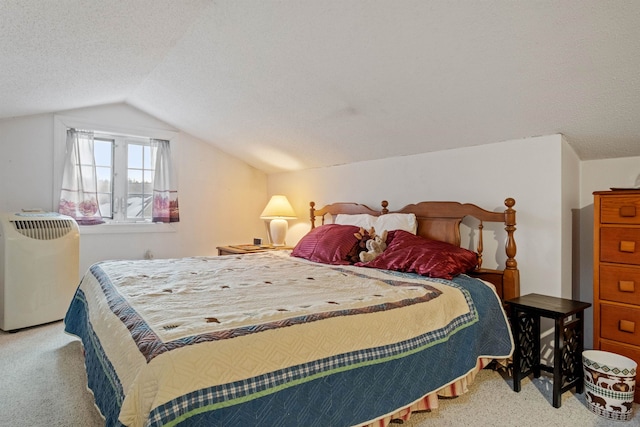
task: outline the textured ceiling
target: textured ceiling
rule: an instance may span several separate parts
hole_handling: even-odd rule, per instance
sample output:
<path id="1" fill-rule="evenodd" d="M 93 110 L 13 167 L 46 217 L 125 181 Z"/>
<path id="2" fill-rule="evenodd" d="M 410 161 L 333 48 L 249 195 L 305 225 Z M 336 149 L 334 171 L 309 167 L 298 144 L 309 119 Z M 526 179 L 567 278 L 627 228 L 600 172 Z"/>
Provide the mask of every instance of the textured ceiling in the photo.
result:
<path id="1" fill-rule="evenodd" d="M 89 1 L 0 0 L 0 117 L 10 117 L 124 101 L 267 172 L 316 167 L 413 154 L 562 132 L 582 160 L 640 155 L 640 2 L 588 0 L 513 1 L 345 0 L 285 1 L 259 0 L 183 1 L 167 0 Z"/>

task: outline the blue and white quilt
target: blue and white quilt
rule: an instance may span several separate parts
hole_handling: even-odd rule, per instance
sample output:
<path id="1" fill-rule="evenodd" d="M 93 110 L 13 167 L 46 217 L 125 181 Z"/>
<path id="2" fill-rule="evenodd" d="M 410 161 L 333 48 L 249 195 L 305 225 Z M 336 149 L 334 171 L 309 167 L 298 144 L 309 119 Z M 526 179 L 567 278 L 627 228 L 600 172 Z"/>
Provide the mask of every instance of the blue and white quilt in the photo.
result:
<path id="1" fill-rule="evenodd" d="M 65 319 L 65 330 L 81 339 L 85 352 L 88 382 L 108 426 L 345 426 L 365 424 L 405 406 L 469 374 L 481 358 L 508 358 L 514 346 L 501 302 L 490 284 L 462 275 L 451 281 L 425 278 L 417 275 L 349 266 L 330 266 L 290 257 L 287 251 L 271 251 L 249 255 L 158 260 L 101 262 L 92 266 L 82 279 Z"/>

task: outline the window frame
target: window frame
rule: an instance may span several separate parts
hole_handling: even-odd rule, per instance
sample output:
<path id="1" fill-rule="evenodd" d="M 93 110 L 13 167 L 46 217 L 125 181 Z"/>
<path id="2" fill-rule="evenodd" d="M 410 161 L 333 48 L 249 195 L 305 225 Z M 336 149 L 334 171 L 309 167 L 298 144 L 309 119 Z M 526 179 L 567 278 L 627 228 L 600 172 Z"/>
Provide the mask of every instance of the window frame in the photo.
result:
<path id="1" fill-rule="evenodd" d="M 60 197 L 61 184 L 65 158 L 66 146 L 66 133 L 68 128 L 91 130 L 98 134 L 149 141 L 149 138 L 174 141 L 178 135 L 176 131 L 157 129 L 113 126 L 105 123 L 98 123 L 74 117 L 61 115 L 54 115 L 53 178 L 52 182 L 53 202 L 52 211 L 57 211 L 58 202 Z M 180 223 L 156 223 L 149 221 L 124 221 L 116 219 L 105 218 L 105 224 L 80 226 L 81 234 L 141 233 L 154 232 L 176 232 Z M 117 164 L 116 151 L 112 159 L 112 167 Z M 127 198 L 126 179 L 125 175 L 125 192 L 121 195 Z M 125 159 L 124 171 L 126 176 L 128 165 Z M 114 179 L 111 186 L 115 187 L 116 183 Z M 115 198 L 116 189 L 112 189 Z"/>

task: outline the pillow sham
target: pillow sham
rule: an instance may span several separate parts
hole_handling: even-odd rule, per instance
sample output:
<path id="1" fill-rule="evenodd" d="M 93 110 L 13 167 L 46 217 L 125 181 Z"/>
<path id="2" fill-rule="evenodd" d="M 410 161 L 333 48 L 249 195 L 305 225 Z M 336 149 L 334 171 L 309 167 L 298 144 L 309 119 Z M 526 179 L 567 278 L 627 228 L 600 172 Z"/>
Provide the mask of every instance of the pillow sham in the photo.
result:
<path id="1" fill-rule="evenodd" d="M 334 224 L 345 225 L 352 225 L 363 228 L 368 231 L 370 228 L 375 226 L 376 218 L 378 218 L 374 216 L 369 214 L 337 214 L 334 221 Z"/>
<path id="2" fill-rule="evenodd" d="M 302 238 L 296 245 L 292 251 L 291 256 L 302 258 L 312 261 L 321 263 L 339 265 L 352 263 L 348 259 L 353 248 L 358 244 L 358 240 L 355 234 L 359 231 L 359 227 L 352 225 L 326 224 L 313 229 Z"/>
<path id="3" fill-rule="evenodd" d="M 415 235 L 417 231 L 417 220 L 415 214 L 389 213 L 377 217 L 374 226 L 381 234 L 384 230 L 390 231 L 397 230 L 403 230 Z"/>
<path id="4" fill-rule="evenodd" d="M 378 216 L 374 216 L 369 214 L 337 214 L 333 224 L 348 225 L 354 225 L 368 230 L 373 227 L 381 233 L 383 231 L 404 230 L 415 235 L 417 231 L 417 220 L 415 214 L 391 213 Z"/>
<path id="5" fill-rule="evenodd" d="M 367 263 L 359 263 L 355 265 L 373 268 L 415 273 L 428 277 L 450 279 L 459 274 L 473 270 L 477 266 L 478 258 L 475 252 L 444 242 L 426 239 L 402 230 L 396 230 L 389 233 L 387 248 L 384 252 L 372 261 Z"/>

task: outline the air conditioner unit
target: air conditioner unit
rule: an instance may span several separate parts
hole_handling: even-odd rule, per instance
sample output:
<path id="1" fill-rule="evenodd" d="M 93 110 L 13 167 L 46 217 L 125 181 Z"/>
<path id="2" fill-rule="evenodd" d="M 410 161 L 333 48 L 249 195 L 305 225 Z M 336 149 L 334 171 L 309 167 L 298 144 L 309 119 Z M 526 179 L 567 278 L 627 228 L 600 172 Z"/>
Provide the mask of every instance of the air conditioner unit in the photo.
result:
<path id="1" fill-rule="evenodd" d="M 46 212 L 30 213 L 25 212 L 12 214 L 0 213 L 0 329 L 8 331 L 46 323 L 62 319 L 72 299 L 79 280 L 79 231 L 77 223 L 73 218 L 59 214 Z"/>

